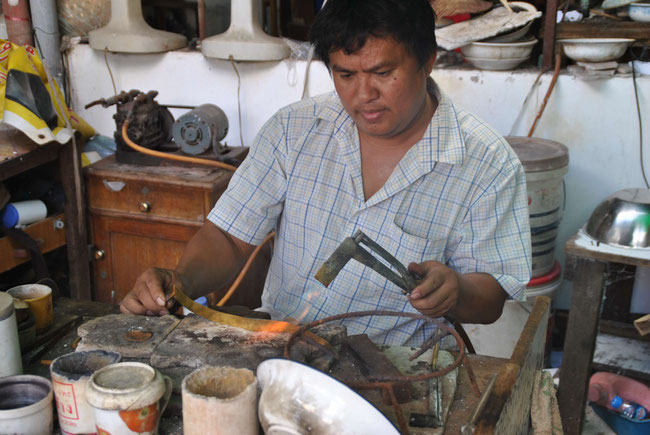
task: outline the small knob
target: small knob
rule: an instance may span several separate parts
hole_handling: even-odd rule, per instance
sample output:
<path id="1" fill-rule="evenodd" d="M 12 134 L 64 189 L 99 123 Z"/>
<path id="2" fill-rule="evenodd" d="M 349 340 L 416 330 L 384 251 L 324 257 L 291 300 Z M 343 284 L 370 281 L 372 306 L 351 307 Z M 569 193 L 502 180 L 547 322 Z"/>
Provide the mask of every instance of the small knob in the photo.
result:
<path id="1" fill-rule="evenodd" d="M 140 202 L 138 206 L 139 211 L 146 213 L 150 212 L 151 208 L 151 206 L 149 203 L 145 202 Z"/>
<path id="2" fill-rule="evenodd" d="M 105 251 L 100 249 L 94 251 L 94 259 L 96 260 L 100 260 L 104 259 L 105 255 Z"/>

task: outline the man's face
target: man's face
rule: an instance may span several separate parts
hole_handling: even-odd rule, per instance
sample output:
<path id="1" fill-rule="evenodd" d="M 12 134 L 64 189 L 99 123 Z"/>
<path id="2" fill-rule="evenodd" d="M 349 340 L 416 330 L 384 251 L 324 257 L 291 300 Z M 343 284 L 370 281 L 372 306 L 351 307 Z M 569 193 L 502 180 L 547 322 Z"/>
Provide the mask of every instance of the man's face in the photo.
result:
<path id="1" fill-rule="evenodd" d="M 426 78 L 430 73 L 435 59 L 434 55 L 424 67 L 419 66 L 416 57 L 407 52 L 404 46 L 391 38 L 369 38 L 363 47 L 352 54 L 347 54 L 341 49 L 330 54 L 330 63 L 335 87 L 345 109 L 357 124 L 360 134 L 380 139 L 389 139 L 407 136 L 412 128 L 417 128 L 421 117 L 426 116 L 425 105 L 428 97 L 426 91 Z"/>

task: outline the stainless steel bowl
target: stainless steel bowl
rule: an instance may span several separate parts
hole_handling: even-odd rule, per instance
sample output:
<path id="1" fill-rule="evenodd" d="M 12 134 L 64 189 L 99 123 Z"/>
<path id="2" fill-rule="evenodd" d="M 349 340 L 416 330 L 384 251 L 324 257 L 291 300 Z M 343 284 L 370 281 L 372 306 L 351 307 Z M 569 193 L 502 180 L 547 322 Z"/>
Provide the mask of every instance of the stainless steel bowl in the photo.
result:
<path id="1" fill-rule="evenodd" d="M 625 189 L 614 193 L 608 197 L 596 207 L 587 223 L 585 230 L 589 236 L 603 243 L 632 248 L 650 248 L 650 189 Z"/>

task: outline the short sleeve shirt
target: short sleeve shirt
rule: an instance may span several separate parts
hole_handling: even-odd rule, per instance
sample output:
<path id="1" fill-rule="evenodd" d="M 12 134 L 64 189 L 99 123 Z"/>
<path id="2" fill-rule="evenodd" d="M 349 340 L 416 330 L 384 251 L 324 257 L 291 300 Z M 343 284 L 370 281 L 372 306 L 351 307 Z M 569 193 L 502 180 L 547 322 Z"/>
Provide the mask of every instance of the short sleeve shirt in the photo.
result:
<path id="1" fill-rule="evenodd" d="M 280 110 L 263 126 L 250 149 L 248 156 L 233 176 L 227 189 L 208 216 L 210 221 L 231 235 L 249 244 L 258 245 L 270 231 L 278 231 L 262 298 L 262 310 L 269 312 L 274 319 L 294 318 L 304 323 L 347 312 L 381 310 L 417 313 L 399 287 L 357 261 L 350 260 L 327 288 L 313 276 L 344 239 L 361 230 L 404 264 L 429 260 L 439 261 L 461 274 L 479 272 L 492 274 L 511 298 L 522 298 L 524 288 L 530 278 L 530 233 L 524 170 L 516 155 L 502 136 L 471 114 L 455 107 L 449 98 L 430 81 L 429 91 L 438 99 L 438 106 L 422 139 L 406 153 L 382 188 L 366 201 L 364 197 L 358 129 L 334 92 L 296 103 Z M 368 334 L 375 343 L 393 345 L 419 345 L 435 330 L 433 323 L 402 317 L 367 316 L 343 320 L 350 334 Z"/>

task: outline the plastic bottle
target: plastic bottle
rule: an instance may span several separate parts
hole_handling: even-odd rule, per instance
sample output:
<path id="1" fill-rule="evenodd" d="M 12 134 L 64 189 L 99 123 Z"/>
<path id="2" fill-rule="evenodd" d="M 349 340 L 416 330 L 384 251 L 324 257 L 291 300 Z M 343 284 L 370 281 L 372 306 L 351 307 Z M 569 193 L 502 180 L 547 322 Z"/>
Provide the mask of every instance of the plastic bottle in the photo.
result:
<path id="1" fill-rule="evenodd" d="M 622 399 L 620 396 L 616 395 L 612 399 L 610 403 L 611 407 L 618 412 L 623 414 L 629 418 L 635 420 L 645 420 L 648 414 L 647 410 L 642 406 L 636 403 Z"/>
<path id="2" fill-rule="evenodd" d="M 650 409 L 650 386 L 630 378 L 612 373 L 604 372 L 597 372 L 591 376 L 589 384 L 588 396 L 589 400 L 598 404 L 606 408 L 615 410 L 611 403 L 615 396 L 620 396 L 628 401 L 636 403 L 646 410 Z"/>

